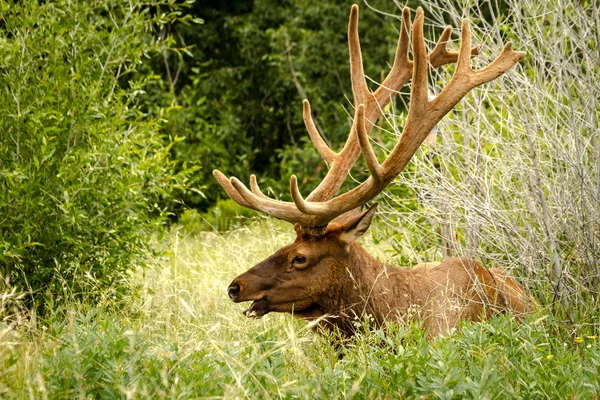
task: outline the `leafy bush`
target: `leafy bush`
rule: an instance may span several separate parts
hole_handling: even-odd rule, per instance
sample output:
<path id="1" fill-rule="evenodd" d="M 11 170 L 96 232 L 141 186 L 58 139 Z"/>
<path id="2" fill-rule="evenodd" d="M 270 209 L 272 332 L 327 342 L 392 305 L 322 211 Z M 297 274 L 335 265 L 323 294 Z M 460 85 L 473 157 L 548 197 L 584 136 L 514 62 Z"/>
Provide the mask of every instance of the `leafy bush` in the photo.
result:
<path id="1" fill-rule="evenodd" d="M 165 43 L 155 40 L 151 34 L 152 24 L 176 18 L 175 10 L 153 18 L 147 3 L 100 0 L 77 2 L 62 0 L 54 2 L 0 2 L 0 85 L 4 94 L 0 97 L 0 272 L 10 283 L 30 292 L 38 304 L 46 298 L 37 295 L 51 295 L 56 299 L 84 293 L 98 286 L 119 288 L 126 278 L 126 272 L 143 260 L 150 237 L 164 222 L 164 211 L 156 206 L 157 200 L 184 182 L 185 174 L 174 175 L 159 117 L 150 117 L 139 110 L 137 98 L 152 77 L 136 75 L 136 69 L 148 53 L 166 49 Z"/>

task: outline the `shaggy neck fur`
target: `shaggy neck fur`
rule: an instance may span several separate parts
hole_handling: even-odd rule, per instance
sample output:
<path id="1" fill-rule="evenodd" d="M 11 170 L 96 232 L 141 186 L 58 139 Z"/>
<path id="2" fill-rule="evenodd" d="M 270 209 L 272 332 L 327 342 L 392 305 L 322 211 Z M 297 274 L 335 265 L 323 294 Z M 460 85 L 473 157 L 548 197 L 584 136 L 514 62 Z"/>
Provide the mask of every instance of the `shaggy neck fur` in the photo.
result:
<path id="1" fill-rule="evenodd" d="M 338 262 L 332 272 L 332 280 L 335 284 L 331 291 L 317 301 L 326 316 L 322 325 L 330 328 L 337 327 L 344 333 L 353 334 L 354 326 L 353 322 L 361 320 L 366 316 L 373 319 L 379 325 L 392 314 L 405 315 L 412 302 L 408 282 L 401 277 L 406 273 L 397 267 L 385 265 L 369 254 L 357 244 L 353 242 L 348 249 L 348 256 Z"/>

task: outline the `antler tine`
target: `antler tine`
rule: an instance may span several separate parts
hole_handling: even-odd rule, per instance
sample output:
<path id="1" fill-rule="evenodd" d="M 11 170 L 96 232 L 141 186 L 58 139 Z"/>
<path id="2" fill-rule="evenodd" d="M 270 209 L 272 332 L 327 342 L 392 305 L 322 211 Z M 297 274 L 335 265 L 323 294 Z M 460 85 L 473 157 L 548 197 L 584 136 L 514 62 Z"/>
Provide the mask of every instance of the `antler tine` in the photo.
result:
<path id="1" fill-rule="evenodd" d="M 404 6 L 402 13 L 402 21 L 398 43 L 393 65 L 390 71 L 374 94 L 375 101 L 383 108 L 392 96 L 407 83 L 411 76 L 412 66 L 412 62 L 409 58 L 408 53 L 410 45 L 410 34 L 411 28 L 410 9 Z"/>
<path id="2" fill-rule="evenodd" d="M 337 215 L 335 211 L 330 209 L 322 203 L 314 202 L 307 202 L 302 196 L 299 190 L 296 176 L 292 175 L 290 178 L 290 190 L 294 203 L 300 212 L 310 215 L 318 215 L 328 222 L 329 220 L 333 219 Z"/>
<path id="3" fill-rule="evenodd" d="M 423 33 L 424 15 L 422 8 L 418 7 L 412 31 L 413 35 L 413 41 L 412 43 L 414 60 L 413 61 L 412 82 L 410 96 L 410 102 L 408 118 L 409 121 L 415 119 L 414 115 L 411 119 L 411 114 L 421 114 L 423 110 L 427 105 L 428 101 L 428 66 L 427 53 L 425 45 Z"/>
<path id="4" fill-rule="evenodd" d="M 264 195 L 260 189 L 260 188 L 257 182 L 256 176 L 253 173 L 250 177 L 250 184 L 252 193 L 262 198 L 268 199 L 268 196 Z"/>
<path id="5" fill-rule="evenodd" d="M 436 68 L 443 65 L 456 62 L 458 58 L 458 52 L 450 51 L 446 48 L 453 29 L 450 25 L 446 26 L 439 39 L 434 49 L 430 54 L 430 63 L 432 68 Z M 472 47 L 470 52 L 471 56 L 475 56 L 479 54 L 478 47 Z"/>
<path id="6" fill-rule="evenodd" d="M 484 68 L 473 72 L 476 81 L 475 83 L 477 86 L 491 81 L 502 75 L 507 70 L 517 63 L 520 59 L 526 55 L 526 52 L 522 51 L 512 51 L 512 45 L 509 41 L 504 47 L 500 55 L 490 64 Z"/>
<path id="7" fill-rule="evenodd" d="M 471 61 L 470 53 L 469 49 L 471 48 L 471 37 L 470 26 L 467 19 L 463 19 L 461 26 L 461 45 L 459 49 L 456 71 L 456 74 L 468 73 L 471 69 L 470 65 Z"/>
<path id="8" fill-rule="evenodd" d="M 367 85 L 364 70 L 358 30 L 358 22 L 359 10 L 358 5 L 354 4 L 351 8 L 348 30 L 348 41 L 350 57 L 350 67 L 352 88 L 354 96 L 354 102 L 355 106 L 366 103 L 371 93 Z"/>
<path id="9" fill-rule="evenodd" d="M 309 102 L 306 98 L 303 102 L 303 119 L 308 133 L 310 138 L 313 144 L 321 156 L 326 162 L 331 164 L 336 158 L 338 154 L 333 151 L 321 137 L 313 121 Z"/>
<path id="10" fill-rule="evenodd" d="M 214 177 L 217 181 L 223 188 L 232 200 L 233 200 L 240 205 L 244 207 L 256 210 L 257 209 L 253 207 L 247 202 L 244 199 L 233 186 L 228 178 L 222 173 L 217 169 L 213 170 Z"/>
<path id="11" fill-rule="evenodd" d="M 381 180 L 382 170 L 374 152 L 369 142 L 368 134 L 365 125 L 364 105 L 360 104 L 357 109 L 355 116 L 355 123 L 357 127 L 358 141 L 364 158 L 368 168 L 374 180 Z"/>

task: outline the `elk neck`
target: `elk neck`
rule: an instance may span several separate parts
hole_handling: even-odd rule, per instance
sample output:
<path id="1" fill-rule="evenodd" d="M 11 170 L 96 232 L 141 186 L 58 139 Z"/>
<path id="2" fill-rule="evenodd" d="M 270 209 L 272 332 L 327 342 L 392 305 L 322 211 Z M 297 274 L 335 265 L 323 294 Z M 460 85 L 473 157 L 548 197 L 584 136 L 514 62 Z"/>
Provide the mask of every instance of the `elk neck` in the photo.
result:
<path id="1" fill-rule="evenodd" d="M 348 248 L 348 256 L 340 259 L 338 264 L 331 271 L 332 290 L 318 301 L 325 314 L 333 316 L 332 322 L 336 325 L 345 325 L 352 320 L 361 319 L 366 316 L 371 317 L 377 324 L 381 323 L 393 313 L 405 314 L 412 301 L 408 281 L 405 276 L 407 272 L 397 267 L 385 265 L 372 256 L 357 243 L 352 243 Z"/>

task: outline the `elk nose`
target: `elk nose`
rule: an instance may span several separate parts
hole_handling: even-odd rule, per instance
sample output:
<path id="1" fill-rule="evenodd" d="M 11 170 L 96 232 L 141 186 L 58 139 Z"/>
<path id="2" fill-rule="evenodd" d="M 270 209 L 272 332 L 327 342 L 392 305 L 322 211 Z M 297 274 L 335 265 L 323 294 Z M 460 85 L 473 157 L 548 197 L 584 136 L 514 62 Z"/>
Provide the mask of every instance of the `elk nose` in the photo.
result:
<path id="1" fill-rule="evenodd" d="M 228 289 L 228 294 L 231 300 L 235 300 L 239 297 L 240 291 L 240 286 L 236 283 L 234 283 L 230 285 Z"/>

